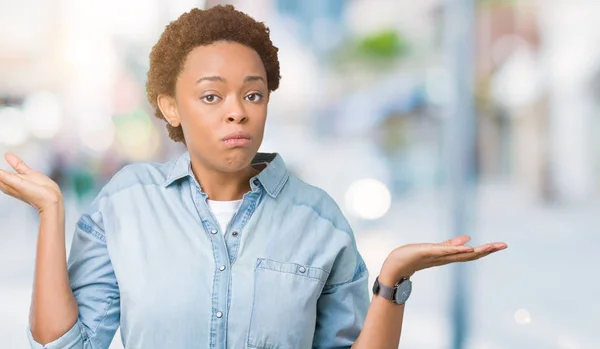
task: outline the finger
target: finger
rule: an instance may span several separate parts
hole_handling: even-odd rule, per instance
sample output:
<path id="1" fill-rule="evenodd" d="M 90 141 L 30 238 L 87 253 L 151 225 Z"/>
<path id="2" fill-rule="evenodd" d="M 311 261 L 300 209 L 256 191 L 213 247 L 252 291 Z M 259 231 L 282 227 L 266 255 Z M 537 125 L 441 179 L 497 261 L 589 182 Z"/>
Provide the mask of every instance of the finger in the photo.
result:
<path id="1" fill-rule="evenodd" d="M 492 243 L 488 243 L 483 245 L 476 248 L 475 247 L 475 252 L 479 252 L 494 251 L 501 250 L 507 248 L 507 244 L 502 242 L 496 242 Z"/>
<path id="2" fill-rule="evenodd" d="M 457 262 L 465 262 L 477 260 L 502 250 L 506 248 L 506 244 L 502 243 L 497 244 L 487 244 L 479 247 L 470 253 L 457 254 L 449 256 L 445 256 L 439 259 L 439 265 L 447 264 Z"/>
<path id="3" fill-rule="evenodd" d="M 20 174 L 28 174 L 31 170 L 24 161 L 15 155 L 9 152 L 8 151 L 5 155 L 6 160 L 15 171 Z"/>
<path id="4" fill-rule="evenodd" d="M 21 200 L 21 196 L 18 192 L 18 191 L 13 188 L 5 183 L 4 178 L 6 172 L 0 170 L 0 191 L 1 191 L 8 195 L 16 198 L 20 200 Z"/>
<path id="5" fill-rule="evenodd" d="M 464 256 L 459 255 L 451 256 L 453 257 L 448 259 L 450 263 L 457 262 L 468 262 L 478 260 L 496 252 L 498 251 L 496 250 L 489 250 L 485 252 L 475 253 L 473 253 L 469 255 L 462 255 Z"/>
<path id="6" fill-rule="evenodd" d="M 0 183 L 0 191 L 8 195 L 17 199 L 22 200 L 19 194 L 13 189 L 6 185 L 2 183 Z"/>
<path id="7" fill-rule="evenodd" d="M 11 191 L 17 195 L 10 195 L 20 198 L 33 194 L 34 196 L 36 191 L 35 185 L 23 179 L 19 174 L 8 172 L 9 171 L 0 170 L 0 182 Z"/>
<path id="8" fill-rule="evenodd" d="M 431 255 L 435 257 L 440 257 L 464 253 L 470 253 L 474 251 L 473 247 L 465 245 L 456 245 L 458 246 L 450 245 L 430 245 L 425 247 L 426 253 Z"/>
<path id="9" fill-rule="evenodd" d="M 508 245 L 506 243 L 502 242 L 497 242 L 492 244 L 499 250 L 502 250 L 508 248 Z"/>
<path id="10" fill-rule="evenodd" d="M 481 252 L 483 253 L 462 254 L 450 256 L 446 256 L 436 261 L 436 266 L 446 265 L 448 264 L 464 262 L 468 262 L 477 260 L 487 256 L 495 252 Z"/>
<path id="11" fill-rule="evenodd" d="M 473 261 L 484 257 L 493 252 L 484 252 L 482 253 L 458 254 L 449 256 L 445 256 L 438 259 L 433 262 L 434 266 L 441 266 L 454 263 L 465 262 Z"/>
<path id="12" fill-rule="evenodd" d="M 455 237 L 449 240 L 443 241 L 445 242 L 440 243 L 440 245 L 453 246 L 463 245 L 472 239 L 467 235 L 460 235 L 462 236 Z"/>

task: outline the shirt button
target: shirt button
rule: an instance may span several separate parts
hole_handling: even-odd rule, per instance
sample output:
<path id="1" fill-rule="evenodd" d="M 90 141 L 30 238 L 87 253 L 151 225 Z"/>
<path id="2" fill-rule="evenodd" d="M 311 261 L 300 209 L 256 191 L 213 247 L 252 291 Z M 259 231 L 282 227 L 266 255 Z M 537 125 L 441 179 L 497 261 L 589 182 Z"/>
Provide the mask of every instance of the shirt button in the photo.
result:
<path id="1" fill-rule="evenodd" d="M 216 313 L 216 317 L 218 318 L 222 318 L 223 314 L 223 313 L 219 311 Z"/>
<path id="2" fill-rule="evenodd" d="M 237 237 L 239 233 L 237 231 L 233 231 L 235 232 L 232 232 L 232 236 L 236 237 L 236 235 Z"/>
<path id="3" fill-rule="evenodd" d="M 300 265 L 299 270 L 301 273 L 305 273 L 306 272 L 306 268 L 302 266 L 301 267 Z"/>
<path id="4" fill-rule="evenodd" d="M 218 230 L 214 229 L 212 229 L 211 232 L 213 234 L 217 234 L 218 232 Z"/>
<path id="5" fill-rule="evenodd" d="M 258 179 L 254 179 L 253 183 L 257 186 L 259 185 L 259 180 Z"/>
<path id="6" fill-rule="evenodd" d="M 227 268 L 223 265 L 219 267 L 220 272 L 221 271 L 223 271 Z"/>

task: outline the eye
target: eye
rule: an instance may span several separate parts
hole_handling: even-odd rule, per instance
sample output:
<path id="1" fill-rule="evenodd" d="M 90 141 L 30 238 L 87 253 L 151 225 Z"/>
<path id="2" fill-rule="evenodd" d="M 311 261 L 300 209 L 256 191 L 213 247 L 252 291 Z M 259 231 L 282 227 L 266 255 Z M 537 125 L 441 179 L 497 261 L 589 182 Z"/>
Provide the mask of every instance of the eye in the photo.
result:
<path id="1" fill-rule="evenodd" d="M 212 94 L 211 95 L 207 95 L 202 97 L 201 98 L 202 101 L 208 104 L 212 104 L 216 103 L 219 99 L 220 98 L 216 95 Z"/>
<path id="2" fill-rule="evenodd" d="M 256 103 L 261 101 L 263 97 L 264 96 L 260 93 L 253 93 L 248 95 L 247 94 L 246 98 L 248 101 Z"/>

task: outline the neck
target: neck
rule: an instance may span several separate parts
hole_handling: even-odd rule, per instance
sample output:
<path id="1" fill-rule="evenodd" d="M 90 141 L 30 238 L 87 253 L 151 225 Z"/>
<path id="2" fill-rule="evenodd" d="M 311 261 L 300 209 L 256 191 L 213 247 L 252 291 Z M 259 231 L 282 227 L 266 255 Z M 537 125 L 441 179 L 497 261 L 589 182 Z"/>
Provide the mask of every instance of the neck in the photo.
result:
<path id="1" fill-rule="evenodd" d="M 198 182 L 210 200 L 219 201 L 232 201 L 242 199 L 244 194 L 250 191 L 250 187 L 249 180 L 259 172 L 251 166 L 237 172 L 224 172 L 212 169 L 192 159 L 192 171 Z"/>

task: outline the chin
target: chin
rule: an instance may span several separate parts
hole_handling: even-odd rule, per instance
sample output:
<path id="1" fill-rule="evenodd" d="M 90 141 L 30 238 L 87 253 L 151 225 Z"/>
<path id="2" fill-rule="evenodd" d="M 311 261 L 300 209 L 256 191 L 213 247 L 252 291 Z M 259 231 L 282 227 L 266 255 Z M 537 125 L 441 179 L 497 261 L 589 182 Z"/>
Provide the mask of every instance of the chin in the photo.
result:
<path id="1" fill-rule="evenodd" d="M 238 150 L 225 155 L 219 162 L 225 172 L 237 172 L 241 171 L 250 166 L 252 161 L 256 154 L 256 151 L 251 152 L 246 149 L 238 149 Z"/>

